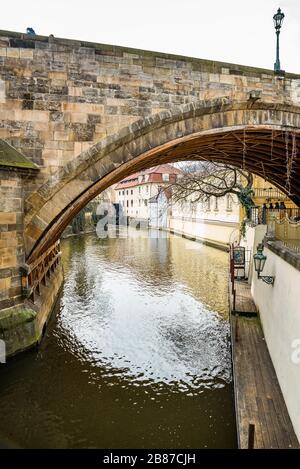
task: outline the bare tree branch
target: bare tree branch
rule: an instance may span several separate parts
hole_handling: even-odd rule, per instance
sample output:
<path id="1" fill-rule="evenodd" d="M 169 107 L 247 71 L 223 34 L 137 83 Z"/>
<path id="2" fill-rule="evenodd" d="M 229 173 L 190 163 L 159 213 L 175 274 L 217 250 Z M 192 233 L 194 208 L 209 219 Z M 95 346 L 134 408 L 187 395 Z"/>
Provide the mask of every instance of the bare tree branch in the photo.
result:
<path id="1" fill-rule="evenodd" d="M 174 203 L 183 202 L 189 200 L 193 203 L 202 202 L 207 202 L 209 198 L 213 196 L 217 198 L 232 194 L 236 196 L 245 209 L 248 217 L 250 209 L 254 204 L 252 199 L 253 195 L 252 187 L 253 183 L 253 178 L 252 174 L 240 168 L 237 168 L 230 165 L 207 161 L 192 161 L 178 164 L 183 173 L 181 177 L 177 178 L 176 182 L 170 184 L 169 187 L 172 188 L 172 199 Z"/>

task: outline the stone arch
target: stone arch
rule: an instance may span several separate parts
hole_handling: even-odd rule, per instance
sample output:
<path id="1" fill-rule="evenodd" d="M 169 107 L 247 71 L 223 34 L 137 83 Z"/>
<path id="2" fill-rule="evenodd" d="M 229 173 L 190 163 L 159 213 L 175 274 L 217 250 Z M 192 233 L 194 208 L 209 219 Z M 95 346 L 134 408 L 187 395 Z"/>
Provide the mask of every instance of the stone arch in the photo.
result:
<path id="1" fill-rule="evenodd" d="M 186 159 L 210 159 L 229 163 L 246 169 L 265 178 L 289 195 L 300 207 L 300 189 L 299 185 L 300 169 L 299 157 L 294 158 L 288 180 L 287 175 L 286 160 L 299 149 L 300 115 L 300 107 L 288 105 L 259 102 L 236 102 L 228 98 L 220 98 L 215 100 L 193 103 L 183 107 L 180 112 L 166 111 L 138 121 L 123 129 L 118 133 L 100 141 L 61 168 L 36 191 L 28 197 L 25 207 L 25 242 L 28 262 L 31 262 L 60 237 L 62 232 L 72 218 L 93 198 L 112 184 L 117 182 L 132 173 L 158 164 Z"/>

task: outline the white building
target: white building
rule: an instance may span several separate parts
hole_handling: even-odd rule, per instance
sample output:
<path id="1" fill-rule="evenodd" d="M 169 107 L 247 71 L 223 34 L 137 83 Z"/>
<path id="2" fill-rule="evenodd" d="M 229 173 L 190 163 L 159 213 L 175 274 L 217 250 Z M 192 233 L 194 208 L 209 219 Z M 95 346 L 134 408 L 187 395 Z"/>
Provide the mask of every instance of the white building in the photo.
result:
<path id="1" fill-rule="evenodd" d="M 240 215 L 240 206 L 236 197 L 230 194 L 220 198 L 212 197 L 206 202 L 194 203 L 192 196 L 183 202 L 172 203 L 172 185 L 184 172 L 169 164 L 164 164 L 147 170 L 136 173 L 122 180 L 115 188 L 116 202 L 120 204 L 124 214 L 128 216 L 130 220 L 145 221 L 149 227 L 164 229 L 223 248 L 227 248 L 229 243 L 235 242 L 239 237 Z"/>
<path id="2" fill-rule="evenodd" d="M 133 218 L 150 222 L 151 213 L 150 201 L 154 198 L 165 188 L 176 181 L 178 177 L 182 174 L 182 171 L 169 164 L 163 164 L 134 174 L 121 181 L 115 188 L 116 200 L 123 208 L 123 213 L 131 219 Z"/>
<path id="3" fill-rule="evenodd" d="M 170 188 L 165 188 L 161 189 L 158 193 L 149 200 L 150 213 L 149 214 L 149 226 L 155 228 L 164 229 L 168 229 L 168 223 L 172 204 L 171 200 L 172 192 L 171 186 Z"/>

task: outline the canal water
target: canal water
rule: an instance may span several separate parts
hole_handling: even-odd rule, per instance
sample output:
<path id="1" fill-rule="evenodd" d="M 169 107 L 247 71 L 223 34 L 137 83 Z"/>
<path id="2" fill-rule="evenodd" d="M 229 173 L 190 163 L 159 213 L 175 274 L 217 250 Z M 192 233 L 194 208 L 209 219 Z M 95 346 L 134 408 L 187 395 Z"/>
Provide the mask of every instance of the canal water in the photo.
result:
<path id="1" fill-rule="evenodd" d="M 226 253 L 182 238 L 156 231 L 150 232 L 124 228 L 109 239 L 98 239 L 95 234 L 66 239 L 62 243 L 65 283 L 40 348 L 14 358 L 0 368 L 0 439 L 2 446 L 38 448 L 236 448 L 236 436 L 231 368 L 227 286 L 228 258 Z"/>

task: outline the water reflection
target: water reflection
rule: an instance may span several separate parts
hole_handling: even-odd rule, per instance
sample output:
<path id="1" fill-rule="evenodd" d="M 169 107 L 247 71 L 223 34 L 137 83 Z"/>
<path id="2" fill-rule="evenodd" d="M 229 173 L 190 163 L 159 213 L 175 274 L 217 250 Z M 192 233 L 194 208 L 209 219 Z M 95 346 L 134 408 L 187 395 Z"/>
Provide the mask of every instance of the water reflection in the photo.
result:
<path id="1" fill-rule="evenodd" d="M 65 272 L 64 290 L 46 337 L 39 351 L 16 359 L 1 371 L 0 404 L 3 411 L 0 432 L 22 446 L 29 447 L 206 447 L 231 447 L 236 445 L 231 382 L 231 369 L 227 312 L 227 256 L 221 252 L 174 236 L 168 237 L 161 233 L 155 238 L 145 236 L 145 232 L 131 230 L 128 238 L 123 231 L 118 238 L 100 240 L 95 235 L 65 240 L 62 247 Z"/>

